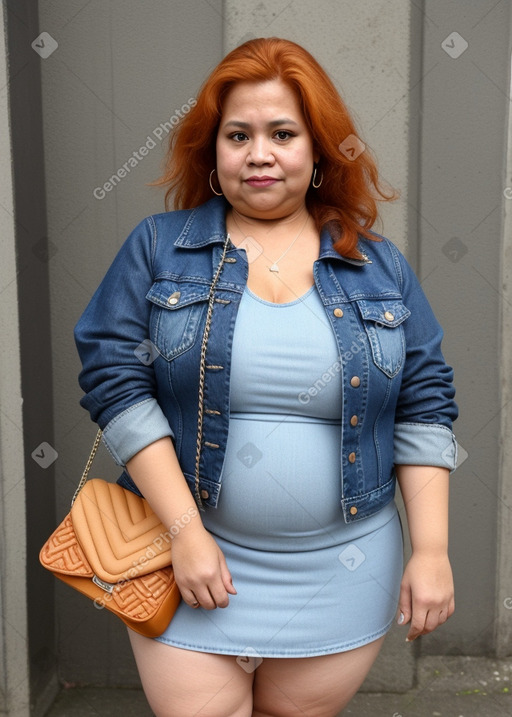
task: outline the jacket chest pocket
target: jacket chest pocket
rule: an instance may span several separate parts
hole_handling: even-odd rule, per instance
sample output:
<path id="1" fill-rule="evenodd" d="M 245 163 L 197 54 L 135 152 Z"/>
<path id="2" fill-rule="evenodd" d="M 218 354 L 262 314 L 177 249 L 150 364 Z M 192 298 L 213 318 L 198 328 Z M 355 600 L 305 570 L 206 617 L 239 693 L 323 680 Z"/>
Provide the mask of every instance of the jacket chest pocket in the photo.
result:
<path id="1" fill-rule="evenodd" d="M 396 376 L 401 369 L 405 359 L 405 338 L 402 324 L 409 317 L 411 313 L 400 299 L 385 299 L 381 300 L 356 300 L 363 322 L 364 326 L 371 348 L 373 360 L 376 366 L 390 378 Z"/>
<path id="2" fill-rule="evenodd" d="M 145 296 L 153 305 L 150 318 L 150 338 L 162 356 L 169 361 L 184 353 L 194 345 L 197 340 L 200 327 L 206 314 L 208 295 L 208 287 L 201 285 L 164 279 L 156 281 Z"/>

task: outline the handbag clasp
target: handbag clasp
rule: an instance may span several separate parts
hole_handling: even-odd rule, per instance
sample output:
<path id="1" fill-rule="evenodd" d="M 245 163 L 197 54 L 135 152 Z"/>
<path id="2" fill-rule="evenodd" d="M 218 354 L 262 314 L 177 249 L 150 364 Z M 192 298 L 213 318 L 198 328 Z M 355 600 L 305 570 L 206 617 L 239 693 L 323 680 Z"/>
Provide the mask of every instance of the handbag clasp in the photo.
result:
<path id="1" fill-rule="evenodd" d="M 97 575 L 93 575 L 92 579 L 93 583 L 94 583 L 99 587 L 110 594 L 112 594 L 114 590 L 115 586 L 115 584 L 108 583 L 104 581 L 97 577 Z"/>

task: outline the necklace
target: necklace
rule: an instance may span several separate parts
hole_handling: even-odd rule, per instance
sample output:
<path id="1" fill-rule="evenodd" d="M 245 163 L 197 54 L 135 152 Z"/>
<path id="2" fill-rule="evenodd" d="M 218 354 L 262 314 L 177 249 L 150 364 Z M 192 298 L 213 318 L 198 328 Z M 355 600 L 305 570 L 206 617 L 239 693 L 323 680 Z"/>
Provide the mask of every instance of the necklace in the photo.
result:
<path id="1" fill-rule="evenodd" d="M 296 236 L 288 247 L 281 256 L 277 259 L 268 267 L 269 271 L 275 273 L 279 273 L 279 269 L 278 264 L 286 255 L 291 249 L 301 235 L 309 219 L 309 215 L 307 215 L 304 223 Z M 237 210 L 233 210 L 232 215 L 234 221 L 241 234 L 244 235 L 244 238 L 247 238 L 243 231 L 239 225 L 236 219 L 235 212 Z"/>

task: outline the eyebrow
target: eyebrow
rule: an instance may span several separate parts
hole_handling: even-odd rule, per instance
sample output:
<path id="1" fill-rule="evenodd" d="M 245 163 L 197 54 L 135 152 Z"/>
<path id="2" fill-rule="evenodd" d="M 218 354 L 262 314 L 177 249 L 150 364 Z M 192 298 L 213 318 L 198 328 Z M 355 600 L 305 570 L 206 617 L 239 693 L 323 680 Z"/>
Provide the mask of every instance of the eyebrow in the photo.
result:
<path id="1" fill-rule="evenodd" d="M 282 125 L 289 125 L 300 126 L 294 120 L 285 117 L 270 121 L 267 125 L 271 127 Z M 232 126 L 237 127 L 244 129 L 250 129 L 251 125 L 248 123 L 236 120 L 230 120 L 223 126 L 228 127 Z"/>

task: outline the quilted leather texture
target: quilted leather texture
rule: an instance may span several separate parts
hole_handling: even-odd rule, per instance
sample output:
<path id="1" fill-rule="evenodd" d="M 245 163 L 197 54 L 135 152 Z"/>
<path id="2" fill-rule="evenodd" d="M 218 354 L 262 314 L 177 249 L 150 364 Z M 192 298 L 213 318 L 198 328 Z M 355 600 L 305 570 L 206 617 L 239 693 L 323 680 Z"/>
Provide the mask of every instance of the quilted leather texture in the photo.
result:
<path id="1" fill-rule="evenodd" d="M 86 558 L 84 553 L 77 540 L 70 515 L 68 514 L 64 520 L 49 538 L 41 550 L 40 555 L 40 560 L 44 567 L 54 572 L 58 572 L 63 574 L 74 575 L 92 578 L 94 573 Z"/>
<path id="2" fill-rule="evenodd" d="M 150 576 L 135 579 L 131 581 L 116 594 L 117 587 L 112 595 L 107 594 L 89 578 L 84 578 L 55 573 L 56 577 L 94 601 L 95 607 L 99 609 L 105 608 L 114 614 L 133 630 L 148 637 L 157 637 L 164 632 L 172 618 L 181 600 L 181 596 L 174 580 L 172 568 L 168 567 L 158 571 L 159 575 L 155 581 L 145 582 Z"/>
<path id="3" fill-rule="evenodd" d="M 165 631 L 181 599 L 171 564 L 170 537 L 164 538 L 165 529 L 145 500 L 115 484 L 96 479 L 87 483 L 80 492 L 70 512 L 46 542 L 40 552 L 40 563 L 61 580 L 93 600 L 97 609 L 105 608 L 114 613 L 132 629 L 148 637 L 156 637 Z M 92 581 L 94 574 L 106 582 L 116 584 L 110 594 Z M 103 567 L 105 562 L 109 569 Z"/>
<path id="4" fill-rule="evenodd" d="M 171 590 L 174 581 L 172 568 L 169 567 L 127 582 L 115 588 L 112 594 L 113 600 L 117 607 L 134 620 L 148 620 L 158 608 L 160 599 Z"/>
<path id="5" fill-rule="evenodd" d="M 104 581 L 114 583 L 127 578 L 140 576 L 167 566 L 171 563 L 170 535 L 144 499 L 116 484 L 99 479 L 94 479 L 87 482 L 78 495 L 71 509 L 71 517 L 73 526 L 80 544 L 94 573 Z"/>

